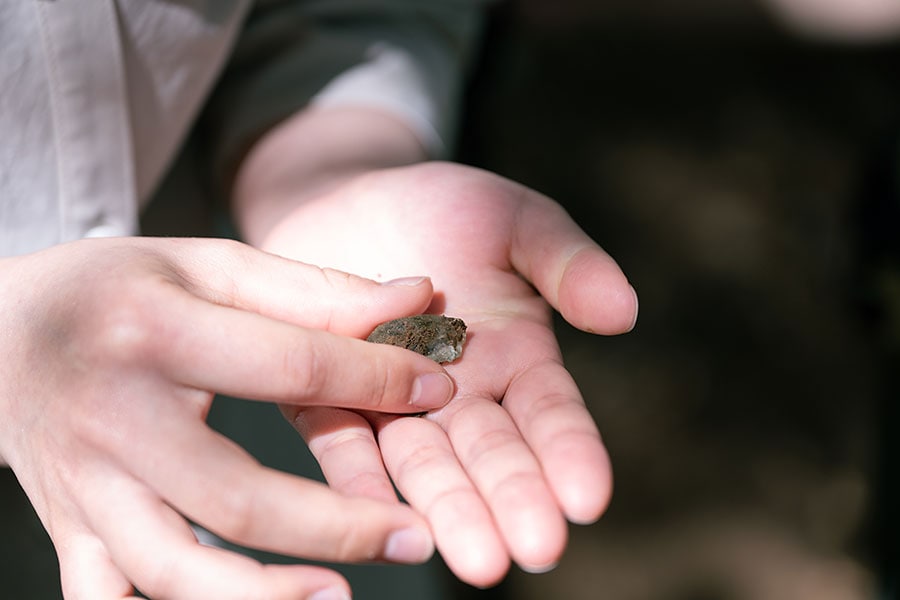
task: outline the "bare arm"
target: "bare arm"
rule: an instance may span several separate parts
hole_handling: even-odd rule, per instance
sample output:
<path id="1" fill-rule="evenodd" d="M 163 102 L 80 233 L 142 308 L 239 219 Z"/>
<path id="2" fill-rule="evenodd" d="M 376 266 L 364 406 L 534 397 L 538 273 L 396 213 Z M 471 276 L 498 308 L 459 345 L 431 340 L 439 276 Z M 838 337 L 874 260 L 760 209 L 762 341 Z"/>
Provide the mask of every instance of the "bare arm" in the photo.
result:
<path id="1" fill-rule="evenodd" d="M 412 130 L 395 117 L 378 109 L 361 108 L 312 108 L 301 111 L 269 132 L 255 145 L 242 164 L 236 179 L 232 200 L 235 217 L 244 239 L 253 245 L 262 245 L 274 226 L 295 208 L 318 197 L 355 176 L 375 170 L 411 164 L 425 160 L 427 155 Z"/>
<path id="2" fill-rule="evenodd" d="M 470 339 L 460 359 L 446 368 L 457 384 L 457 394 L 448 406 L 423 418 L 380 417 L 334 408 L 284 410 L 290 421 L 304 436 L 332 486 L 347 494 L 393 500 L 392 479 L 409 503 L 427 518 L 446 563 L 463 580 L 480 587 L 495 584 L 513 561 L 529 571 L 544 571 L 558 561 L 567 542 L 566 520 L 587 524 L 604 511 L 611 491 L 611 471 L 604 446 L 574 382 L 565 370 L 551 326 L 550 307 L 556 308 L 571 324 L 594 333 L 613 334 L 630 330 L 638 313 L 635 293 L 614 260 L 584 234 L 555 201 L 488 172 L 448 163 L 424 163 L 398 167 L 423 157 L 413 136 L 400 123 L 368 110 L 349 111 L 311 111 L 288 122 L 261 140 L 239 173 L 235 205 L 241 227 L 250 241 L 274 253 L 375 278 L 427 275 L 434 281 L 436 300 L 429 309 L 461 317 L 469 324 Z"/>

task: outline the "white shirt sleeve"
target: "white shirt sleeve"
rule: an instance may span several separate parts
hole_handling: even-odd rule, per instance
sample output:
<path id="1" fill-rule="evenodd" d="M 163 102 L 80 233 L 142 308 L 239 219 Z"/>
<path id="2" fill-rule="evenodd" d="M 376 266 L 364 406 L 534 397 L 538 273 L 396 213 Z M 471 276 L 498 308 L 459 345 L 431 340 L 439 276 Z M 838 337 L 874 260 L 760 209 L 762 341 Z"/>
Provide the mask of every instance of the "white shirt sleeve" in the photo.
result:
<path id="1" fill-rule="evenodd" d="M 213 133 L 212 146 L 221 152 L 218 160 L 228 171 L 263 131 L 305 106 L 369 106 L 388 111 L 409 125 L 433 159 L 445 157 L 452 152 L 460 101 L 468 66 L 479 37 L 485 0 L 343 0 L 293 2 L 273 0 L 262 3 L 250 17 L 228 68 L 207 110 L 207 130 Z"/>

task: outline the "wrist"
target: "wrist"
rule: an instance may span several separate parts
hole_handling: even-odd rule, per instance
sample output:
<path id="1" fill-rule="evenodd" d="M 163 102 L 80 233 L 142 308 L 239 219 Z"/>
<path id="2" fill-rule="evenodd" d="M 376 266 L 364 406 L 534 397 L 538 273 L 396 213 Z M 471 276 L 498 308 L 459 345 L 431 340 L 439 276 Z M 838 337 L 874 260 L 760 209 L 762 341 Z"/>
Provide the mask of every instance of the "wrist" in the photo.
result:
<path id="1" fill-rule="evenodd" d="M 260 139 L 247 155 L 238 171 L 232 197 L 234 216 L 243 237 L 248 243 L 258 246 L 281 220 L 299 206 L 322 195 L 354 177 L 371 171 L 420 162 L 427 158 L 424 148 L 412 130 L 397 118 L 377 110 L 366 108 L 313 109 L 305 110 L 277 126 Z"/>

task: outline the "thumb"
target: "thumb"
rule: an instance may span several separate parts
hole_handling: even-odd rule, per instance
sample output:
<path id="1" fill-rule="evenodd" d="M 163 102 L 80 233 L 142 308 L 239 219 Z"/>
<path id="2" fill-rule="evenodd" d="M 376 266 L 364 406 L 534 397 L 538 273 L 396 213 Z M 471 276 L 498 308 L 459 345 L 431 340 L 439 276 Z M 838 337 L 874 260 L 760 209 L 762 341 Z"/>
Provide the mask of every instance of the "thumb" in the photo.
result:
<path id="1" fill-rule="evenodd" d="M 569 216 L 563 208 L 548 198 L 528 189 L 523 206 L 514 225 L 510 258 L 514 267 L 536 286 L 542 295 L 570 324 L 589 332 L 608 335 L 627 332 L 633 328 L 637 318 L 638 304 L 637 295 L 615 260 L 591 239 Z"/>

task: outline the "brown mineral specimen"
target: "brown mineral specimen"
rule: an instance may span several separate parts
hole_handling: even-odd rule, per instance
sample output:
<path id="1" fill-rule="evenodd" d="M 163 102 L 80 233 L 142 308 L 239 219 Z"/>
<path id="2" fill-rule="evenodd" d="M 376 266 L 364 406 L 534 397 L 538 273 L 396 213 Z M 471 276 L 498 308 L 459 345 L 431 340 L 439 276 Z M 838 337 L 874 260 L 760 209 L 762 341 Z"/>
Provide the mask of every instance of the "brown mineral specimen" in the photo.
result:
<path id="1" fill-rule="evenodd" d="M 452 362 L 460 356 L 466 336 L 466 324 L 460 319 L 441 315 L 423 314 L 389 321 L 381 324 L 368 336 L 367 341 L 402 347 L 426 356 L 439 363 Z"/>

